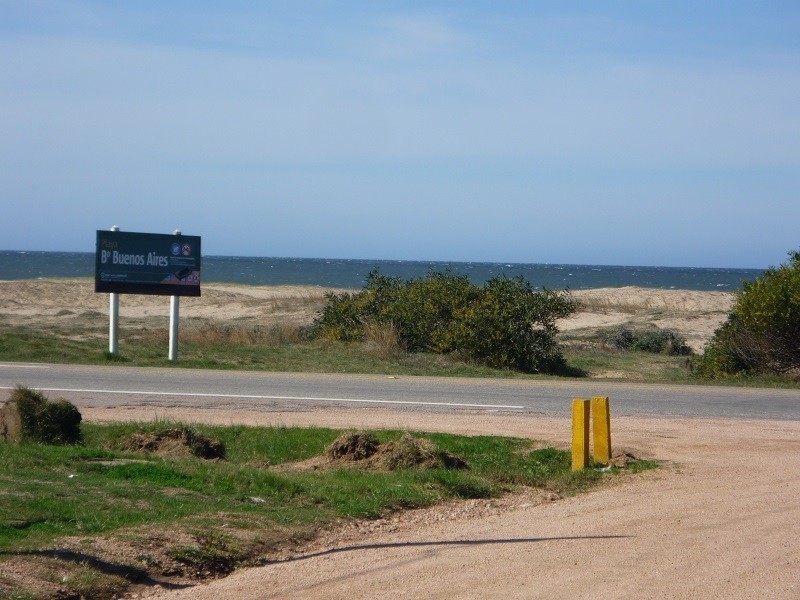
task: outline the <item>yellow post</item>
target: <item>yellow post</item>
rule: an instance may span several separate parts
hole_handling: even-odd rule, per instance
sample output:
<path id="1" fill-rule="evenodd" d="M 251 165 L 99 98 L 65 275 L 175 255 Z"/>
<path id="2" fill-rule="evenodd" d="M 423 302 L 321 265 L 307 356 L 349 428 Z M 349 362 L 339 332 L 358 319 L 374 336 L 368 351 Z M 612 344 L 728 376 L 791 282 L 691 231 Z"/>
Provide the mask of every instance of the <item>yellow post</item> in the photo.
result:
<path id="1" fill-rule="evenodd" d="M 576 471 L 584 469 L 589 465 L 590 453 L 589 426 L 590 428 L 590 401 L 582 399 L 574 399 L 572 407 L 572 470 Z"/>
<path id="2" fill-rule="evenodd" d="M 593 456 L 595 461 L 608 464 L 611 460 L 610 408 L 608 397 L 592 397 L 593 442 Z"/>

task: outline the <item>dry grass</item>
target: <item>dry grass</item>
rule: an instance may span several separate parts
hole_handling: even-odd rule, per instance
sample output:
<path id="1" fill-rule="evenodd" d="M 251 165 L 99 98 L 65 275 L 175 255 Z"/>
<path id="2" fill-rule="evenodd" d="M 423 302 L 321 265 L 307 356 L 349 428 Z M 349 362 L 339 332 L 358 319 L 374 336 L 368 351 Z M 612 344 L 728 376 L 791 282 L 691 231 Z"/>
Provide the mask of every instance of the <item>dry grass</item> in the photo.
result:
<path id="1" fill-rule="evenodd" d="M 203 345 L 278 346 L 298 343 L 304 340 L 305 336 L 303 328 L 295 324 L 287 322 L 278 322 L 266 325 L 242 324 L 205 320 L 197 320 L 184 327 L 180 334 L 180 341 L 183 343 Z"/>
<path id="2" fill-rule="evenodd" d="M 633 303 L 621 302 L 617 299 L 606 297 L 585 297 L 578 300 L 579 311 L 599 312 L 603 312 L 611 310 L 618 312 L 629 314 L 636 314 L 644 311 L 648 311 L 654 308 L 650 302 L 646 301 L 642 303 Z"/>
<path id="3" fill-rule="evenodd" d="M 405 351 L 397 328 L 394 324 L 372 323 L 367 323 L 364 328 L 364 344 L 367 350 L 377 355 L 382 358 L 392 358 L 398 356 Z"/>
<path id="4" fill-rule="evenodd" d="M 601 312 L 611 310 L 618 312 L 632 313 L 654 311 L 700 313 L 729 312 L 733 299 L 733 294 L 726 292 L 718 292 L 683 290 L 664 290 L 629 287 L 622 288 L 604 288 L 574 291 L 573 295 L 584 310 Z"/>

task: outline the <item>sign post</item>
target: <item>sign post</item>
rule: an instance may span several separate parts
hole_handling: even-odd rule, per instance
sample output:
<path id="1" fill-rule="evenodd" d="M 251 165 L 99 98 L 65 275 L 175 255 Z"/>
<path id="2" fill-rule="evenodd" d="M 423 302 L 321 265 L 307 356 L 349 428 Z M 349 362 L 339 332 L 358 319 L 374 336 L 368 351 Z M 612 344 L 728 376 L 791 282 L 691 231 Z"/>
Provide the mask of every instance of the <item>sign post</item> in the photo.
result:
<path id="1" fill-rule="evenodd" d="M 115 225 L 110 231 L 98 230 L 96 248 L 95 293 L 110 293 L 109 353 L 118 354 L 119 294 L 171 295 L 169 360 L 177 360 L 179 303 L 179 296 L 200 296 L 201 262 L 201 238 L 197 236 L 183 236 L 179 230 L 175 230 L 172 235 L 128 232 L 122 232 Z"/>
<path id="2" fill-rule="evenodd" d="M 172 295 L 170 299 L 170 318 L 169 341 L 169 355 L 168 357 L 170 361 L 177 361 L 178 355 L 178 344 L 179 334 L 178 330 L 179 314 L 179 295 Z M 176 229 L 173 233 L 173 235 L 181 235 L 181 231 Z"/>
<path id="3" fill-rule="evenodd" d="M 116 293 L 109 293 L 110 307 L 109 313 L 110 317 L 109 322 L 109 353 L 115 355 L 119 353 L 118 332 L 119 334 L 119 295 Z M 111 231 L 115 232 L 119 231 L 119 227 L 115 225 L 111 227 Z"/>

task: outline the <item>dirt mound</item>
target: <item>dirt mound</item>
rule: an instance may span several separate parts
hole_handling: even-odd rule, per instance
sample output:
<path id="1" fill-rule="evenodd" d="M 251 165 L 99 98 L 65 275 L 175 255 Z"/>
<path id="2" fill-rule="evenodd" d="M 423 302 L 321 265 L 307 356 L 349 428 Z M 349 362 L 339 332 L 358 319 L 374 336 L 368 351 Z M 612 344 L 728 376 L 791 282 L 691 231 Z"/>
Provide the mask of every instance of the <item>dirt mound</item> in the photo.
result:
<path id="1" fill-rule="evenodd" d="M 429 439 L 416 437 L 406 433 L 397 441 L 388 443 L 382 446 L 379 458 L 381 464 L 390 470 L 405 468 L 432 468 L 467 469 L 468 465 L 463 459 L 451 453 L 441 450 Z"/>
<path id="2" fill-rule="evenodd" d="M 122 447 L 127 451 L 152 453 L 164 456 L 192 456 L 204 459 L 225 459 L 225 446 L 218 440 L 210 438 L 189 428 L 174 428 L 150 432 L 139 432 L 132 434 Z"/>
<path id="3" fill-rule="evenodd" d="M 467 463 L 459 457 L 449 452 L 439 449 L 432 441 L 406 433 L 399 439 L 381 444 L 373 434 L 362 432 L 344 432 L 327 449 L 325 455 L 296 463 L 278 465 L 272 469 L 278 471 L 301 471 L 352 468 L 387 471 L 402 469 L 469 469 Z"/>
<path id="4" fill-rule="evenodd" d="M 360 432 L 345 432 L 336 439 L 327 450 L 326 454 L 331 460 L 350 461 L 359 461 L 367 459 L 375 455 L 378 451 L 380 447 L 378 439 L 372 434 Z"/>

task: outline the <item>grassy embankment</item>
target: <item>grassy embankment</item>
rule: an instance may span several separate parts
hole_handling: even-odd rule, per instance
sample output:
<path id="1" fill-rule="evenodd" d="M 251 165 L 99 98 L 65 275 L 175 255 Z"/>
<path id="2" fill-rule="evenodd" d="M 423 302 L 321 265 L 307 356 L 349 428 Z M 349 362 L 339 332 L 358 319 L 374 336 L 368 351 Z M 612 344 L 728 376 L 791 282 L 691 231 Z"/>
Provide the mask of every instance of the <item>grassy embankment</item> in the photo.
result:
<path id="1" fill-rule="evenodd" d="M 278 559 L 343 519 L 382 517 L 401 509 L 426 506 L 457 498 L 490 498 L 525 485 L 564 495 L 582 491 L 599 480 L 603 474 L 596 468 L 573 474 L 568 453 L 551 448 L 540 448 L 529 440 L 483 436 L 473 437 L 439 434 L 416 434 L 466 461 L 468 470 L 439 467 L 390 470 L 364 470 L 341 466 L 302 470 L 275 470 L 275 466 L 321 456 L 340 432 L 327 429 L 229 427 L 199 427 L 195 429 L 224 443 L 226 459 L 207 461 L 192 456 L 160 455 L 126 450 L 132 435 L 178 427 L 169 423 L 83 425 L 84 444 L 73 446 L 49 446 L 31 443 L 0 443 L 2 493 L 0 497 L 0 563 L 10 568 L 0 578 L 0 597 L 50 597 L 56 588 L 94 598 L 110 597 L 132 583 L 168 582 L 171 576 L 193 579 L 224 575 L 238 566 Z M 374 432 L 381 443 L 400 438 L 401 431 Z M 35 573 L 33 581 L 19 582 L 11 573 Z M 634 469 L 653 467 L 652 463 L 639 463 Z"/>
<path id="2" fill-rule="evenodd" d="M 45 328 L 4 325 L 0 319 L 0 359 L 9 361 L 78 364 L 120 364 L 143 366 L 309 372 L 354 373 L 385 373 L 403 375 L 545 378 L 553 376 L 530 375 L 487 367 L 454 357 L 420 353 L 408 353 L 375 340 L 352 344 L 327 341 L 307 341 L 297 330 L 243 326 L 223 326 L 207 322 L 190 322 L 184 325 L 181 336 L 179 360 L 176 364 L 167 360 L 167 344 L 164 331 L 145 329 L 120 331 L 120 355 L 112 356 L 107 353 L 107 328 L 88 324 L 77 333 L 74 323 L 65 328 L 53 327 Z M 610 379 L 632 379 L 649 382 L 691 383 L 691 373 L 686 367 L 686 358 L 637 352 L 624 352 L 601 348 L 591 340 L 582 341 L 571 338 L 565 350 L 572 377 L 588 376 L 593 370 L 616 373 Z"/>
<path id="3" fill-rule="evenodd" d="M 371 340 L 358 344 L 305 340 L 297 327 L 262 327 L 247 325 L 223 325 L 204 320 L 190 320 L 182 326 L 179 361 L 175 364 L 167 360 L 167 343 L 165 330 L 149 325 L 124 328 L 120 334 L 120 355 L 112 356 L 107 353 L 107 325 L 94 322 L 71 322 L 64 326 L 9 325 L 0 317 L 0 360 L 24 362 L 45 362 L 69 364 L 118 364 L 142 366 L 308 372 L 350 373 L 548 379 L 554 376 L 523 374 L 511 371 L 494 369 L 449 356 L 405 352 L 380 340 Z M 702 381 L 693 378 L 690 368 L 692 357 L 619 350 L 607 347 L 596 334 L 561 334 L 571 377 L 591 377 L 598 373 L 606 380 L 683 384 L 702 383 L 709 384 L 796 387 L 794 383 L 777 377 L 737 378 Z"/>

